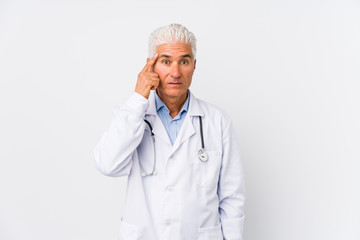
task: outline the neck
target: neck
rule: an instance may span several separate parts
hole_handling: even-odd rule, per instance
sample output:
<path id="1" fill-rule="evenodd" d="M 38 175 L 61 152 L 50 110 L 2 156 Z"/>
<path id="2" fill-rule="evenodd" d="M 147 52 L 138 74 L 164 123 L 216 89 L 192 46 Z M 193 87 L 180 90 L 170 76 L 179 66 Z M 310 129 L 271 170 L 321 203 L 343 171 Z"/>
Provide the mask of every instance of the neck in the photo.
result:
<path id="1" fill-rule="evenodd" d="M 178 115 L 182 108 L 187 98 L 187 92 L 184 94 L 178 97 L 170 97 L 162 95 L 160 94 L 162 93 L 157 92 L 157 93 L 159 97 L 164 103 L 169 110 L 170 112 L 170 116 L 173 118 Z"/>

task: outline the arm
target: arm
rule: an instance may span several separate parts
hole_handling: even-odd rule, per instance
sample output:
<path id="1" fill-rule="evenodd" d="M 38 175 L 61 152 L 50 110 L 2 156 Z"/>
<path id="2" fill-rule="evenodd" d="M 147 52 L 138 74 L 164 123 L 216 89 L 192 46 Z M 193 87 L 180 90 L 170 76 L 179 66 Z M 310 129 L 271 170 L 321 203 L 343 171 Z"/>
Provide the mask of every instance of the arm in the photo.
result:
<path id="1" fill-rule="evenodd" d="M 116 109 L 113 114 L 113 118 L 108 129 L 103 135 L 100 141 L 94 149 L 94 155 L 97 169 L 104 174 L 110 176 L 124 176 L 129 175 L 132 165 L 132 155 L 140 143 L 144 134 L 145 126 L 144 117 L 145 119 L 145 112 L 149 105 L 148 98 L 151 90 L 156 89 L 159 84 L 159 79 L 158 74 L 153 72 L 153 66 L 157 59 L 158 55 L 157 54 L 151 59 L 147 59 L 147 63 L 143 69 L 139 74 L 135 89 L 135 93 L 121 106 Z"/>
<path id="2" fill-rule="evenodd" d="M 109 127 L 102 137 L 100 141 L 94 149 L 94 153 L 96 168 L 105 175 L 110 176 L 125 176 L 129 174 L 132 166 L 132 156 L 137 147 L 140 143 L 145 129 L 145 122 L 143 121 L 145 114 L 145 112 L 149 104 L 147 99 L 135 92 L 123 105 L 114 110 L 112 120 Z"/>
<path id="3" fill-rule="evenodd" d="M 245 187 L 239 149 L 234 130 L 230 121 L 228 121 L 223 132 L 223 149 L 222 164 L 220 172 L 220 177 L 218 189 L 219 203 L 219 212 L 222 225 L 223 234 L 225 240 L 242 240 L 244 220 Z"/>

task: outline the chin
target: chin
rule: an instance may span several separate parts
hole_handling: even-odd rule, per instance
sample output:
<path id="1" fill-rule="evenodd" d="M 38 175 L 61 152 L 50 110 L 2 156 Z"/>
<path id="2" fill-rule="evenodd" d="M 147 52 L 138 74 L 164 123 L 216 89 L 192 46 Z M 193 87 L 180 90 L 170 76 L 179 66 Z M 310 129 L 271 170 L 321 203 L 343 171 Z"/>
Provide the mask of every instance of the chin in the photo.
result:
<path id="1" fill-rule="evenodd" d="M 169 90 L 170 89 L 163 91 L 162 90 L 160 94 L 170 97 L 179 97 L 187 93 L 187 89 L 183 90 L 185 89 L 173 89 Z"/>
<path id="2" fill-rule="evenodd" d="M 183 90 L 175 89 L 167 92 L 170 93 L 167 95 L 180 96 L 181 96 L 187 93 L 187 90 L 185 90 L 181 89 Z"/>

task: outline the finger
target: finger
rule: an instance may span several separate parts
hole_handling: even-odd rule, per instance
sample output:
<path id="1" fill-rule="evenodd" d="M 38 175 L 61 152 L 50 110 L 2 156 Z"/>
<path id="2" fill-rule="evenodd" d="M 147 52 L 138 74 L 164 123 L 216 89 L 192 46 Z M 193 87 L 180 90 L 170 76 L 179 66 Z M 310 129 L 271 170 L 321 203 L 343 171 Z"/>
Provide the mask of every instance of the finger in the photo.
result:
<path id="1" fill-rule="evenodd" d="M 155 54 L 152 58 L 148 63 L 149 64 L 152 66 L 154 65 L 158 57 L 158 53 L 155 53 Z"/>
<path id="2" fill-rule="evenodd" d="M 153 66 L 155 63 L 158 57 L 158 53 L 157 53 L 148 61 L 147 62 L 147 63 L 144 69 L 147 71 L 152 71 L 153 67 Z"/>
<path id="3" fill-rule="evenodd" d="M 138 79 L 142 81 L 146 81 L 146 79 L 158 78 L 159 76 L 158 74 L 154 72 L 143 71 L 138 74 Z"/>
<path id="4" fill-rule="evenodd" d="M 146 63 L 141 72 L 146 71 L 148 68 L 148 64 L 150 60 L 150 58 L 147 58 Z"/>
<path id="5" fill-rule="evenodd" d="M 160 82 L 158 78 L 157 80 L 153 81 L 153 87 L 152 85 L 151 90 L 156 90 L 158 87 Z"/>
<path id="6" fill-rule="evenodd" d="M 148 64 L 150 60 L 151 59 L 147 58 L 146 63 L 144 67 L 141 72 L 147 71 L 148 69 Z"/>

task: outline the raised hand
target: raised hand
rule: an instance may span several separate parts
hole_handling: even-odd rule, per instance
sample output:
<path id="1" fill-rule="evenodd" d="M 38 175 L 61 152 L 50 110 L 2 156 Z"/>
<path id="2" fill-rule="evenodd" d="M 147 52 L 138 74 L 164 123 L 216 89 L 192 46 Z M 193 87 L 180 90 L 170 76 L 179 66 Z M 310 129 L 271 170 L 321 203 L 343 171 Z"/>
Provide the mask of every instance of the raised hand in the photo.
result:
<path id="1" fill-rule="evenodd" d="M 138 75 L 137 83 L 136 84 L 135 91 L 143 96 L 148 99 L 150 94 L 150 90 L 155 90 L 158 86 L 160 82 L 160 79 L 158 74 L 153 71 L 153 67 L 158 57 L 158 56 L 157 52 L 152 58 L 152 59 L 147 58 L 147 62 L 145 66 L 142 70 Z"/>

